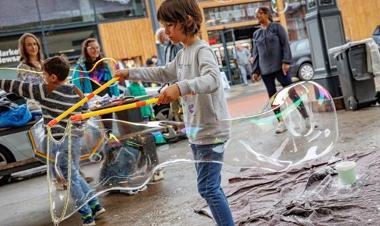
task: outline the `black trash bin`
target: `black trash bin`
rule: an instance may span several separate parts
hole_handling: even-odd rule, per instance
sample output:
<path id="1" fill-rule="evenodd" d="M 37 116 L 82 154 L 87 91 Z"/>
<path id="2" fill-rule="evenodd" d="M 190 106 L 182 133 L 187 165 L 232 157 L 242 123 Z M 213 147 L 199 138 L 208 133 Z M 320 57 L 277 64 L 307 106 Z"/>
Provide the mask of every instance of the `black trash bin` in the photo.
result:
<path id="1" fill-rule="evenodd" d="M 366 43 L 361 43 L 359 44 L 346 44 L 334 55 L 337 62 L 337 67 L 339 74 L 339 78 L 340 82 L 346 110 L 354 110 L 374 104 L 378 101 L 375 85 L 374 77 L 373 73 L 369 72 L 367 64 L 367 58 Z"/>

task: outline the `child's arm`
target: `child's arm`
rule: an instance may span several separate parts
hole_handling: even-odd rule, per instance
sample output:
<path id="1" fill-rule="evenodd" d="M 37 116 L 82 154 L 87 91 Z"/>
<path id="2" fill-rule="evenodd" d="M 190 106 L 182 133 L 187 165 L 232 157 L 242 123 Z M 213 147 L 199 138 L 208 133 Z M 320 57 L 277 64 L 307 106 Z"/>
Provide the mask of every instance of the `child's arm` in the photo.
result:
<path id="1" fill-rule="evenodd" d="M 36 84 L 28 83 L 16 80 L 12 80 L 0 79 L 0 88 L 9 93 L 14 93 L 19 95 L 30 99 L 41 100 L 41 94 L 43 90 L 42 84 Z"/>
<path id="2" fill-rule="evenodd" d="M 74 85 L 73 88 L 74 92 L 80 97 L 80 99 L 86 98 L 85 97 L 83 93 L 79 88 Z M 89 108 L 88 103 L 84 103 L 81 107 L 81 112 L 76 112 L 76 114 L 85 113 L 83 112 L 88 112 L 89 110 Z"/>
<path id="3" fill-rule="evenodd" d="M 198 70 L 201 76 L 188 80 L 182 80 L 177 83 L 179 87 L 181 96 L 192 94 L 209 94 L 217 91 L 217 89 L 221 87 L 221 78 L 219 68 L 215 57 L 210 48 L 203 48 L 199 50 L 197 58 L 194 60 L 198 61 Z"/>
<path id="4" fill-rule="evenodd" d="M 133 69 L 125 69 L 116 71 L 115 76 L 120 77 L 122 78 L 120 79 L 132 80 L 136 81 L 139 80 L 151 82 L 165 83 L 175 81 L 177 80 L 176 69 L 176 64 L 177 56 L 176 59 L 172 61 L 165 66 L 161 67 L 137 68 Z"/>

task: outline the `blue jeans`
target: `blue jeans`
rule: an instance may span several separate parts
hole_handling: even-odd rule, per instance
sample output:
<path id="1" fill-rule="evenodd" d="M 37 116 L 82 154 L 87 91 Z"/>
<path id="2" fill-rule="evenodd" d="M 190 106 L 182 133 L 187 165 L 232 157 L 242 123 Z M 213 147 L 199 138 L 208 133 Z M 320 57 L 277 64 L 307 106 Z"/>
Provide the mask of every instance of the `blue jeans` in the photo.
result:
<path id="1" fill-rule="evenodd" d="M 241 73 L 242 79 L 244 84 L 248 84 L 247 78 L 248 74 L 250 77 L 252 74 L 252 67 L 250 63 L 243 65 L 238 65 Z"/>
<path id="2" fill-rule="evenodd" d="M 78 207 L 84 204 L 88 198 L 93 195 L 92 191 L 90 187 L 80 174 L 79 169 L 80 148 L 81 146 L 80 139 L 72 137 L 72 152 L 71 173 L 71 186 L 70 188 L 71 196 L 75 202 L 76 206 Z M 68 180 L 68 166 L 69 168 L 68 159 L 68 137 L 60 144 L 50 144 L 50 150 L 54 157 L 59 153 L 57 166 L 59 171 L 66 181 Z M 98 200 L 95 198 L 79 209 L 79 212 L 83 217 L 92 213 L 90 206 L 97 204 Z M 51 175 L 55 176 L 58 174 L 54 171 Z"/>
<path id="3" fill-rule="evenodd" d="M 197 174 L 197 185 L 199 194 L 207 201 L 207 203 L 218 226 L 234 226 L 234 222 L 233 220 L 231 211 L 229 207 L 227 199 L 221 187 L 221 175 L 222 163 L 210 162 L 212 160 L 222 162 L 223 160 L 224 148 L 224 144 L 219 144 L 201 145 L 191 144 L 191 146 L 195 160 L 206 161 L 204 162 L 199 162 L 195 163 L 195 166 Z"/>

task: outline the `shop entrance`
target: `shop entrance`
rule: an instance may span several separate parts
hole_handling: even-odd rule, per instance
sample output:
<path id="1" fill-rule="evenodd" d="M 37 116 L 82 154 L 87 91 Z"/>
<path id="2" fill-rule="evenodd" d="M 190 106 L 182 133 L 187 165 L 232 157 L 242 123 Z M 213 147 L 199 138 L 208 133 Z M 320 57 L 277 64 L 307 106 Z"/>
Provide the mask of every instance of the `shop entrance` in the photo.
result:
<path id="1" fill-rule="evenodd" d="M 254 26 L 247 27 L 242 27 L 212 31 L 208 31 L 209 41 L 210 45 L 212 49 L 217 57 L 218 63 L 221 71 L 225 73 L 229 82 L 233 85 L 242 83 L 242 80 L 238 66 L 236 62 L 236 47 L 237 43 L 240 43 L 250 51 L 251 51 L 252 47 L 252 38 L 253 32 L 257 30 L 258 27 Z"/>

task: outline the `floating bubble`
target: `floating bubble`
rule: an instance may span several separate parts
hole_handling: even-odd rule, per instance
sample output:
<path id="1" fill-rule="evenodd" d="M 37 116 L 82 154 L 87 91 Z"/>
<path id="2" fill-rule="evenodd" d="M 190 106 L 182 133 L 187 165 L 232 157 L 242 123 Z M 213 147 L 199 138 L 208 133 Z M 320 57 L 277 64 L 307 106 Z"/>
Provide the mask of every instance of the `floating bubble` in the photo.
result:
<path id="1" fill-rule="evenodd" d="M 131 192 L 141 189 L 148 184 L 156 171 L 169 165 L 189 163 L 210 162 L 222 163 L 229 167 L 238 168 L 258 168 L 271 171 L 283 171 L 319 160 L 328 159 L 334 154 L 334 149 L 338 135 L 337 119 L 333 100 L 327 91 L 321 86 L 313 82 L 301 82 L 285 88 L 276 94 L 264 108 L 261 113 L 230 119 L 221 120 L 217 123 L 190 125 L 186 125 L 180 122 L 162 121 L 154 121 L 143 123 L 133 123 L 119 120 L 92 118 L 83 122 L 81 126 L 70 126 L 61 140 L 57 141 L 50 137 L 43 139 L 45 130 L 42 124 L 35 125 L 32 131 L 38 156 L 47 156 L 50 200 L 53 222 L 58 223 L 66 219 L 100 195 L 111 190 L 115 190 Z M 202 145 L 214 145 L 214 152 L 223 152 L 224 145 L 224 158 L 220 160 L 219 155 L 208 155 L 200 159 L 194 159 L 193 154 L 186 137 Z M 86 175 L 94 176 L 94 180 L 88 190 L 82 194 L 75 193 L 84 181 L 79 175 L 79 166 Z M 276 134 L 276 129 L 280 121 L 284 123 L 286 131 Z M 103 129 L 105 123 L 112 124 L 112 130 Z M 79 164 L 79 152 L 81 157 L 81 167 Z M 45 139 L 47 145 L 42 143 Z M 173 134 L 177 135 L 174 140 Z"/>

